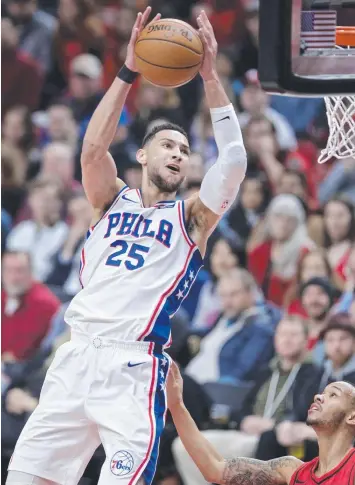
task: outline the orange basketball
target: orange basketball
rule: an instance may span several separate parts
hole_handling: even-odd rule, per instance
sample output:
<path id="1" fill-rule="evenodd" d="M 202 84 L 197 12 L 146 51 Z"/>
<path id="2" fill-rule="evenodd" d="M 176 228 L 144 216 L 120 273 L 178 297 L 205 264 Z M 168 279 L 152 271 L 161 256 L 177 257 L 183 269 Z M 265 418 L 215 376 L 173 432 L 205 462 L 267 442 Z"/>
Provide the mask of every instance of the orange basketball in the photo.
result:
<path id="1" fill-rule="evenodd" d="M 196 30 L 188 24 L 182 21 L 173 19 L 161 19 L 147 25 L 140 34 L 135 46 L 135 58 L 138 69 L 147 80 L 156 85 L 164 87 L 178 87 L 188 82 L 195 77 L 199 70 L 203 57 L 203 45 L 199 36 Z"/>

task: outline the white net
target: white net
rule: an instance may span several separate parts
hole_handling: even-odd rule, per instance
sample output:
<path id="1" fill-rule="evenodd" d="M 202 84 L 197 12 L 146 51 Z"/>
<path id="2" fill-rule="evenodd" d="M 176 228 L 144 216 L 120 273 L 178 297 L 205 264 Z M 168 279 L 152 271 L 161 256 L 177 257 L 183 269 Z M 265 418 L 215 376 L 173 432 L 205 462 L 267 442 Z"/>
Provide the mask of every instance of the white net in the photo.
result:
<path id="1" fill-rule="evenodd" d="M 326 148 L 321 153 L 318 160 L 319 163 L 323 163 L 334 157 L 340 159 L 342 158 L 355 157 L 355 95 L 347 96 L 326 97 L 325 100 L 329 129 L 329 136 Z"/>

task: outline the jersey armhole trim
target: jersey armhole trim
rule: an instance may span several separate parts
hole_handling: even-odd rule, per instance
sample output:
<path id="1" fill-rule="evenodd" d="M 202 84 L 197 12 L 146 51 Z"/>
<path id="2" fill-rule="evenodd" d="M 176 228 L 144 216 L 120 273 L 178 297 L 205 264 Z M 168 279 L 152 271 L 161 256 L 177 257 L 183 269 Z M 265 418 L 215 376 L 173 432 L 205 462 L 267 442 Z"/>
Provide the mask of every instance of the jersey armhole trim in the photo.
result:
<path id="1" fill-rule="evenodd" d="M 187 228 L 187 224 L 185 216 L 185 205 L 183 200 L 182 200 L 178 202 L 178 208 L 179 218 L 181 229 L 186 241 L 190 247 L 195 247 L 196 245 L 194 241 L 193 241 L 188 233 Z"/>

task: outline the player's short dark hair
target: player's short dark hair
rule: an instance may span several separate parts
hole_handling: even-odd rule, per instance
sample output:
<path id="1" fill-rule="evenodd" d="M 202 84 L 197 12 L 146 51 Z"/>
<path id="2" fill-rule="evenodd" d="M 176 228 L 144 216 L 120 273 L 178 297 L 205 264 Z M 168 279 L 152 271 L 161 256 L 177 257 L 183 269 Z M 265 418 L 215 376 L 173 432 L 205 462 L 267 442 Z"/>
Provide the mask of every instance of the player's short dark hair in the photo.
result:
<path id="1" fill-rule="evenodd" d="M 168 122 L 157 125 L 146 133 L 143 139 L 142 143 L 142 147 L 146 146 L 155 136 L 159 132 L 164 130 L 168 130 L 177 131 L 182 134 L 188 139 L 188 136 L 185 130 L 180 126 L 176 124 Z"/>

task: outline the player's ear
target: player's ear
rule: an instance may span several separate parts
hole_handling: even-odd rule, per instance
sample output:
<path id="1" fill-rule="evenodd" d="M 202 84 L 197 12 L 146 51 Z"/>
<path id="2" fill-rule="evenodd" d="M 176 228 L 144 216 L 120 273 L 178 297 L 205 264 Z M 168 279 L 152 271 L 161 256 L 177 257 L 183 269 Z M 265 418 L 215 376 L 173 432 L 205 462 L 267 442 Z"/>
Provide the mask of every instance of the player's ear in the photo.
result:
<path id="1" fill-rule="evenodd" d="M 142 166 L 146 165 L 147 161 L 147 157 L 146 150 L 144 149 L 139 149 L 136 154 L 136 159 Z"/>
<path id="2" fill-rule="evenodd" d="M 346 420 L 346 423 L 351 426 L 355 427 L 355 410 L 353 411 L 351 411 Z"/>

